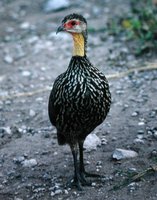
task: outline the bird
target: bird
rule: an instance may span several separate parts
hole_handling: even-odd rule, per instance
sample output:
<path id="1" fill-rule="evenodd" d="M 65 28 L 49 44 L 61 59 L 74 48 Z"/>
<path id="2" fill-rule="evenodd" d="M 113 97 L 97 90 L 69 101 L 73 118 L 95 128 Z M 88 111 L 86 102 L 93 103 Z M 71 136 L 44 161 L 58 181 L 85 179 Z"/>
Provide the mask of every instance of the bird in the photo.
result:
<path id="1" fill-rule="evenodd" d="M 94 174 L 90 174 L 85 171 L 84 160 L 84 150 L 83 145 L 86 138 L 94 129 L 104 121 L 110 109 L 111 101 L 111 95 L 108 82 L 105 76 L 98 68 L 94 67 L 90 61 L 87 56 L 87 22 L 85 18 L 81 15 L 76 13 L 72 13 L 64 17 L 61 24 L 58 28 L 56 33 L 63 32 L 69 33 L 73 39 L 73 49 L 72 56 L 66 71 L 59 75 L 54 82 L 52 89 L 50 93 L 48 105 L 48 113 L 51 124 L 56 127 L 57 131 L 57 137 L 59 145 L 69 144 L 71 150 L 74 164 L 74 176 L 71 181 L 72 185 L 78 188 L 78 190 L 82 190 L 82 186 L 91 185 L 87 180 L 87 176 L 97 176 Z"/>

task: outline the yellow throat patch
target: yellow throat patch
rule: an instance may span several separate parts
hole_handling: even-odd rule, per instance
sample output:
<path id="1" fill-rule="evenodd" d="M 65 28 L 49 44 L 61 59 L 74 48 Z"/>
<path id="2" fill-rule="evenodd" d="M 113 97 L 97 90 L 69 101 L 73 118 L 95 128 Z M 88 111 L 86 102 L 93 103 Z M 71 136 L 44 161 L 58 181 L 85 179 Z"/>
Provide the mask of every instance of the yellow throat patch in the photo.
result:
<path id="1" fill-rule="evenodd" d="M 80 33 L 73 33 L 72 36 L 73 34 L 74 45 L 73 52 L 73 56 L 84 56 L 85 52 L 85 48 L 84 39 L 83 35 Z"/>

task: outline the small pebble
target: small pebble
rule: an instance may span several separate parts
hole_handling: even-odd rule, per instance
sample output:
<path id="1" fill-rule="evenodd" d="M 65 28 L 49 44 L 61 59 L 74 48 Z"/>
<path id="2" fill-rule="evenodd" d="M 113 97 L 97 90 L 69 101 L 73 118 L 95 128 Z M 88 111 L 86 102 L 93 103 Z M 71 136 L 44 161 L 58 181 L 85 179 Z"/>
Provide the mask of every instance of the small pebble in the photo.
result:
<path id="1" fill-rule="evenodd" d="M 153 157 L 157 157 L 157 150 L 155 148 L 151 153 L 152 158 Z"/>
<path id="2" fill-rule="evenodd" d="M 117 159 L 115 160 L 120 160 L 130 158 L 137 157 L 138 156 L 137 152 L 131 150 L 127 150 L 118 148 L 114 150 L 116 151 L 113 152 L 112 158 Z"/>
<path id="3" fill-rule="evenodd" d="M 138 183 L 134 182 L 130 183 L 128 186 L 129 190 L 131 193 L 136 190 L 139 185 Z"/>
<path id="4" fill-rule="evenodd" d="M 34 117 L 36 114 L 34 110 L 30 109 L 29 114 L 31 117 Z"/>
<path id="5" fill-rule="evenodd" d="M 12 64 L 14 60 L 13 57 L 12 57 L 9 55 L 5 55 L 4 60 L 6 63 L 11 64 Z"/>
<path id="6" fill-rule="evenodd" d="M 136 170 L 138 169 L 131 167 L 133 168 L 129 168 L 129 171 L 134 172 L 138 171 Z"/>
<path id="7" fill-rule="evenodd" d="M 67 194 L 69 193 L 68 190 L 64 190 L 64 193 Z"/>
<path id="8" fill-rule="evenodd" d="M 155 131 L 153 135 L 157 140 L 157 131 Z"/>
<path id="9" fill-rule="evenodd" d="M 30 160 L 27 159 L 22 162 L 22 163 L 24 167 L 33 167 L 37 165 L 37 163 L 36 159 L 28 159 Z"/>
<path id="10" fill-rule="evenodd" d="M 50 195 L 53 197 L 54 195 L 55 197 L 55 193 L 52 191 Z"/>
<path id="11" fill-rule="evenodd" d="M 140 126 L 144 126 L 146 124 L 142 121 L 137 124 Z"/>
<path id="12" fill-rule="evenodd" d="M 39 97 L 37 98 L 36 99 L 37 102 L 42 102 L 43 100 L 43 98 L 41 97 Z"/>
<path id="13" fill-rule="evenodd" d="M 61 194 L 62 192 L 62 190 L 61 189 L 57 189 L 55 192 L 55 195 Z"/>
<path id="14" fill-rule="evenodd" d="M 117 141 L 117 137 L 112 137 L 112 139 L 111 137 L 112 141 Z"/>
<path id="15" fill-rule="evenodd" d="M 53 155 L 58 155 L 58 152 L 54 152 Z"/>
<path id="16" fill-rule="evenodd" d="M 30 23 L 28 22 L 22 22 L 24 23 L 20 24 L 20 28 L 22 29 L 26 29 L 30 28 Z"/>
<path id="17" fill-rule="evenodd" d="M 48 0 L 44 5 L 44 10 L 47 14 L 47 12 L 56 11 L 61 9 L 66 8 L 70 6 L 70 4 L 69 0 L 58 0 L 60 1 L 56 0 Z"/>
<path id="18" fill-rule="evenodd" d="M 0 184 L 0 190 L 4 189 L 4 186 Z"/>
<path id="19" fill-rule="evenodd" d="M 144 131 L 142 130 L 138 130 L 138 132 L 136 133 L 140 134 L 144 134 Z"/>
<path id="20" fill-rule="evenodd" d="M 147 132 L 148 136 L 152 136 L 153 134 L 152 130 L 148 130 Z"/>
<path id="21" fill-rule="evenodd" d="M 99 137 L 95 134 L 89 134 L 86 139 L 84 143 L 84 148 L 88 151 L 96 150 L 97 148 L 97 146 L 101 146 L 101 141 Z"/>
<path id="22" fill-rule="evenodd" d="M 131 116 L 134 117 L 138 116 L 138 111 L 137 113 L 136 111 L 132 113 Z"/>
<path id="23" fill-rule="evenodd" d="M 12 133 L 11 128 L 9 127 L 2 127 L 3 132 L 5 132 L 7 134 L 11 135 Z"/>
<path id="24" fill-rule="evenodd" d="M 94 182 L 93 181 L 91 185 L 94 187 L 96 186 L 96 183 Z"/>
<path id="25" fill-rule="evenodd" d="M 20 164 L 25 160 L 24 156 L 20 156 L 13 159 L 13 160 L 15 164 Z"/>
<path id="26" fill-rule="evenodd" d="M 137 138 L 134 140 L 134 143 L 137 143 L 144 144 L 144 140 Z"/>
<path id="27" fill-rule="evenodd" d="M 31 75 L 31 72 L 29 71 L 22 71 L 22 76 L 27 77 Z"/>
<path id="28" fill-rule="evenodd" d="M 117 89 L 116 94 L 122 95 L 120 94 L 124 94 L 124 90 L 118 90 Z"/>
<path id="29" fill-rule="evenodd" d="M 156 114 L 156 111 L 152 111 L 150 114 L 151 119 L 152 118 L 155 118 Z"/>
<path id="30" fill-rule="evenodd" d="M 143 139 L 144 137 L 144 135 L 142 134 L 138 134 L 137 137 L 139 139 Z"/>
<path id="31" fill-rule="evenodd" d="M 104 145 L 106 145 L 108 141 L 107 140 L 104 136 L 101 140 L 101 144 Z"/>

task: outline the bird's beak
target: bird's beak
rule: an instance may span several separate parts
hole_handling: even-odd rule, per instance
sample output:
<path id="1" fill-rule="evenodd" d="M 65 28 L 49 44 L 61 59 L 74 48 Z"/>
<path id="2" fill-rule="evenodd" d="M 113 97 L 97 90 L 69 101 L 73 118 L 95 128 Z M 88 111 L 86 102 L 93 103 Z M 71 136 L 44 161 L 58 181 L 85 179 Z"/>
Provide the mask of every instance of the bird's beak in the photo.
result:
<path id="1" fill-rule="evenodd" d="M 59 26 L 56 32 L 56 34 L 60 32 L 65 30 L 65 29 L 62 24 L 61 26 Z"/>

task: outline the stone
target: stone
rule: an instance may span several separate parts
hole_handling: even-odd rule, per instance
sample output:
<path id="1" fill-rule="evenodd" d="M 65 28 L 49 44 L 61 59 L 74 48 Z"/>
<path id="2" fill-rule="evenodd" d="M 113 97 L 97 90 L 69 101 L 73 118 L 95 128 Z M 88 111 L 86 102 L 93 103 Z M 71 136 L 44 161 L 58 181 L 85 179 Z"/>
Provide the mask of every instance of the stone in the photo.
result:
<path id="1" fill-rule="evenodd" d="M 27 159 L 23 161 L 22 164 L 24 167 L 33 167 L 37 165 L 37 163 L 36 159 Z"/>
<path id="2" fill-rule="evenodd" d="M 55 11 L 67 8 L 71 5 L 70 4 L 69 0 L 58 0 L 60 1 L 56 0 L 48 0 L 44 5 L 44 9 L 43 7 L 44 12 L 49 13 L 47 12 Z"/>
<path id="3" fill-rule="evenodd" d="M 155 118 L 156 114 L 156 111 L 151 111 L 150 116 L 151 118 Z"/>
<path id="4" fill-rule="evenodd" d="M 37 98 L 36 99 L 37 102 L 42 102 L 43 100 L 43 98 L 41 97 L 39 97 Z"/>
<path id="5" fill-rule="evenodd" d="M 4 57 L 4 61 L 9 64 L 12 64 L 14 61 L 13 57 L 10 55 L 5 55 Z"/>
<path id="6" fill-rule="evenodd" d="M 25 160 L 24 156 L 20 156 L 15 158 L 14 157 L 13 162 L 16 164 L 20 164 Z"/>
<path id="7" fill-rule="evenodd" d="M 144 130 L 140 130 L 142 129 L 138 130 L 138 132 L 137 133 L 141 135 L 144 134 Z"/>
<path id="8" fill-rule="evenodd" d="M 11 135 L 12 133 L 11 128 L 9 127 L 3 127 L 4 130 L 7 134 Z"/>
<path id="9" fill-rule="evenodd" d="M 138 153 L 132 150 L 127 150 L 118 148 L 114 150 L 116 151 L 113 152 L 112 158 L 118 160 L 126 159 L 129 158 L 133 158 L 138 156 Z"/>
<path id="10" fill-rule="evenodd" d="M 20 24 L 20 28 L 26 30 L 24 29 L 29 29 L 30 27 L 30 23 L 28 22 L 22 22 L 24 23 Z"/>
<path id="11" fill-rule="evenodd" d="M 50 195 L 51 197 L 55 196 L 55 193 L 52 191 Z"/>
<path id="12" fill-rule="evenodd" d="M 34 117 L 36 114 L 34 110 L 30 109 L 29 114 L 31 117 Z"/>
<path id="13" fill-rule="evenodd" d="M 93 186 L 91 187 L 93 187 L 97 186 L 96 185 L 95 181 L 94 183 L 93 181 L 91 185 Z"/>
<path id="14" fill-rule="evenodd" d="M 157 131 L 155 131 L 153 135 L 157 140 Z"/>
<path id="15" fill-rule="evenodd" d="M 134 143 L 137 143 L 144 144 L 144 140 L 140 139 L 141 138 L 136 138 L 134 141 Z"/>
<path id="16" fill-rule="evenodd" d="M 107 140 L 104 136 L 101 140 L 101 144 L 104 145 L 106 145 L 108 141 Z"/>
<path id="17" fill-rule="evenodd" d="M 128 186 L 130 193 L 131 193 L 136 190 L 139 186 L 139 184 L 135 182 L 133 182 L 128 185 Z"/>
<path id="18" fill-rule="evenodd" d="M 157 157 L 157 150 L 155 148 L 153 151 L 152 149 L 151 156 L 152 157 Z"/>
<path id="19" fill-rule="evenodd" d="M 140 126 L 144 126 L 146 124 L 142 121 L 141 121 L 137 124 Z"/>
<path id="20" fill-rule="evenodd" d="M 101 146 L 101 141 L 99 137 L 95 134 L 89 134 L 86 139 L 84 143 L 84 147 L 87 151 L 96 150 L 97 148 L 97 146 Z"/>
<path id="21" fill-rule="evenodd" d="M 31 72 L 29 71 L 22 71 L 22 76 L 27 77 L 31 75 Z"/>
<path id="22" fill-rule="evenodd" d="M 68 190 L 65 189 L 64 192 L 66 194 L 70 193 L 68 191 Z"/>
<path id="23" fill-rule="evenodd" d="M 134 117 L 138 116 L 138 112 L 136 111 L 135 111 L 130 115 L 133 117 Z"/>
<path id="24" fill-rule="evenodd" d="M 55 195 L 61 194 L 62 192 L 62 190 L 61 189 L 57 189 L 55 192 Z"/>

